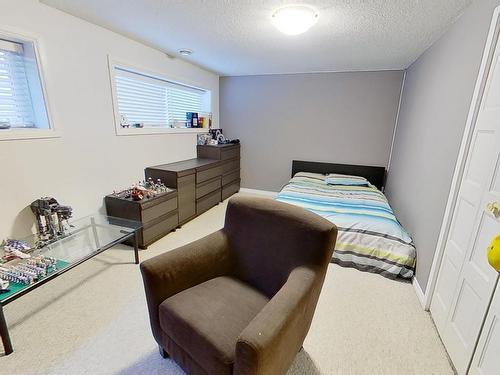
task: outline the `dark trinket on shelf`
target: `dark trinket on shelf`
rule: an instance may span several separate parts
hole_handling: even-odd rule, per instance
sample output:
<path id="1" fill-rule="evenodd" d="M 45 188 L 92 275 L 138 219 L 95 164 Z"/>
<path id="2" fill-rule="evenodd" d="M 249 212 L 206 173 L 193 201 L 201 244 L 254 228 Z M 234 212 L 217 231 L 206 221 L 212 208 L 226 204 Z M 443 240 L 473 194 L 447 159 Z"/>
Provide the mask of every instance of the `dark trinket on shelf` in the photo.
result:
<path id="1" fill-rule="evenodd" d="M 134 187 L 131 192 L 131 198 L 135 201 L 143 200 L 146 189 L 138 187 Z"/>

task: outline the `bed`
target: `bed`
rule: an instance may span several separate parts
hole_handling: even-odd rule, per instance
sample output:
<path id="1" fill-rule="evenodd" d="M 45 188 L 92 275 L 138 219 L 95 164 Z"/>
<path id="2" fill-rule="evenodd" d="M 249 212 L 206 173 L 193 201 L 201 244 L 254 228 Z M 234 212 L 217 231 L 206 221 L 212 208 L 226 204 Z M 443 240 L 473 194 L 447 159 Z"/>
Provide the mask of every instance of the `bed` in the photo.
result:
<path id="1" fill-rule="evenodd" d="M 385 178 L 385 168 L 377 167 L 298 161 L 292 161 L 292 178 L 282 189 L 275 198 L 279 201 L 303 207 L 333 222 L 338 227 L 338 236 L 332 262 L 347 267 L 353 267 L 359 270 L 380 274 L 388 278 L 394 279 L 398 278 L 409 279 L 413 277 L 416 263 L 416 250 L 411 238 L 398 221 L 383 193 Z M 331 174 L 350 175 L 355 180 L 349 179 L 347 183 L 342 179 L 327 179 L 327 175 Z M 366 182 L 365 186 L 357 184 L 357 178 Z"/>

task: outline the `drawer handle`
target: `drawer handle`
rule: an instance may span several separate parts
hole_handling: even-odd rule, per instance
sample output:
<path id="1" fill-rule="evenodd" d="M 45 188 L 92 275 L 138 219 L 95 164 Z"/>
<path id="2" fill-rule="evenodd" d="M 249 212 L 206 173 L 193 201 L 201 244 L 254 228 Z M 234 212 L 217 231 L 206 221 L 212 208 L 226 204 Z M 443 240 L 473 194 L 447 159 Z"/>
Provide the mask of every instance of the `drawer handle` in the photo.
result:
<path id="1" fill-rule="evenodd" d="M 500 217 L 500 202 L 494 201 L 496 202 L 491 202 L 487 204 L 487 210 L 496 218 Z"/>

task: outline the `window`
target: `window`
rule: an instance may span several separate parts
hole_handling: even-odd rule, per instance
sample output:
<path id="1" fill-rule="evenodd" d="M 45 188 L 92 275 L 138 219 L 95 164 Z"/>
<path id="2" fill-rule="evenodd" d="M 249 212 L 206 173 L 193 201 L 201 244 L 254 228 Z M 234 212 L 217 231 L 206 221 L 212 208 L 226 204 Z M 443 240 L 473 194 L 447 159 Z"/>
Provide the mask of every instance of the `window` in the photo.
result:
<path id="1" fill-rule="evenodd" d="M 120 120 L 120 129 L 128 125 L 139 124 L 145 128 L 186 128 L 186 112 L 194 112 L 202 115 L 210 112 L 210 91 L 171 81 L 119 66 L 112 66 L 115 94 L 115 109 Z"/>
<path id="2" fill-rule="evenodd" d="M 11 135 L 17 131 L 29 129 L 33 130 L 50 129 L 43 91 L 35 49 L 33 42 L 15 38 L 5 38 L 0 35 L 0 137 L 5 134 Z"/>

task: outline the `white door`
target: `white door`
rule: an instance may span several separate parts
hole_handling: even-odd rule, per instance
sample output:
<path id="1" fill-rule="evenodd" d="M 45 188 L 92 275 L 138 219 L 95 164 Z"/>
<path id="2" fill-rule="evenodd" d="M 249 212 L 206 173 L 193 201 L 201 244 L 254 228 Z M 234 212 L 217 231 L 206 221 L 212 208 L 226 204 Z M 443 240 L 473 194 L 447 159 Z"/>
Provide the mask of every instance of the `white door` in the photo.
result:
<path id="1" fill-rule="evenodd" d="M 484 326 L 482 330 L 477 348 L 475 352 L 469 375 L 498 375 L 500 372 L 500 284 L 498 284 L 489 310 L 487 316 Z"/>
<path id="2" fill-rule="evenodd" d="M 435 291 L 431 305 L 431 312 L 441 337 L 458 373 L 465 374 L 470 364 L 479 333 L 499 274 L 489 266 L 486 256 L 486 250 L 491 239 L 500 233 L 500 220 L 496 219 L 486 208 L 489 202 L 500 201 L 500 163 L 499 158 L 500 142 L 500 50 L 497 43 L 479 111 L 455 208 Z"/>

